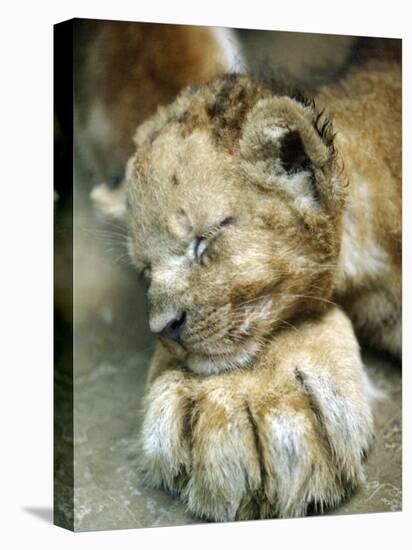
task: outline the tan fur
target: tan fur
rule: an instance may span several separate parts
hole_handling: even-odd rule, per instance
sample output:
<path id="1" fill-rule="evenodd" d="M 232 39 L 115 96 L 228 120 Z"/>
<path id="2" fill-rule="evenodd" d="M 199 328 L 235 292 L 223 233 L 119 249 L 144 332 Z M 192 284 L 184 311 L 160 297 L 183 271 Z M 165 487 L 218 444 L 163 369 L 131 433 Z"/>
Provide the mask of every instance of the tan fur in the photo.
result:
<path id="1" fill-rule="evenodd" d="M 314 104 L 300 102 L 246 76 L 225 76 L 183 92 L 176 101 L 140 126 L 135 136 L 136 152 L 129 160 L 123 198 L 116 197 L 126 208 L 131 258 L 147 280 L 151 328 L 155 333 L 184 312 L 187 318 L 178 342 L 163 337 L 153 359 L 147 390 L 142 435 L 142 467 L 148 482 L 178 493 L 194 514 L 217 521 L 305 514 L 313 505 L 317 511 L 337 504 L 363 480 L 362 461 L 372 439 L 372 421 L 354 327 L 367 342 L 399 356 L 401 316 L 400 70 L 397 61 L 375 61 L 354 68 L 342 84 L 321 90 Z"/>
<path id="2" fill-rule="evenodd" d="M 337 132 L 336 146 L 345 162 L 346 171 L 350 176 L 350 191 L 345 212 L 346 223 L 344 229 L 339 269 L 336 276 L 335 298 L 342 303 L 352 319 L 361 337 L 376 347 L 387 350 L 396 355 L 400 355 L 401 343 L 401 238 L 402 223 L 401 182 L 401 75 L 399 63 L 383 60 L 375 60 L 361 70 L 354 70 L 344 84 L 322 91 L 318 101 L 333 109 L 334 127 Z"/>
<path id="3" fill-rule="evenodd" d="M 270 342 L 253 369 L 229 371 L 218 376 L 199 377 L 175 367 L 153 377 L 145 399 L 146 410 L 142 430 L 142 468 L 148 481 L 156 486 L 179 492 L 193 513 L 208 518 L 223 520 L 297 516 L 306 513 L 309 503 L 321 511 L 325 506 L 335 505 L 362 480 L 362 456 L 369 446 L 372 434 L 372 420 L 361 377 L 362 367 L 358 347 L 349 322 L 342 312 L 334 308 L 319 321 L 308 321 L 297 324 L 297 332 L 280 334 Z M 156 357 L 153 368 L 158 368 Z"/>

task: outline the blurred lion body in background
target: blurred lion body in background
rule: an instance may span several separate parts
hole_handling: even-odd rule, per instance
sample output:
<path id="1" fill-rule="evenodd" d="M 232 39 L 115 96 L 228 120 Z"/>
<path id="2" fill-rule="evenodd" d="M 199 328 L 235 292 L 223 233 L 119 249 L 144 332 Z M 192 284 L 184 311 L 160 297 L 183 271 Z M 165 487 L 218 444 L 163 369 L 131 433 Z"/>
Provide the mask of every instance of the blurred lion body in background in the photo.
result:
<path id="1" fill-rule="evenodd" d="M 233 31 L 229 29 L 160 24 L 117 22 L 94 22 L 82 21 L 78 30 L 82 38 L 77 82 L 78 100 L 77 121 L 80 150 L 100 178 L 116 177 L 134 150 L 132 139 L 137 126 L 156 111 L 158 106 L 170 103 L 182 89 L 191 84 L 205 82 L 219 73 L 243 69 L 239 43 Z"/>

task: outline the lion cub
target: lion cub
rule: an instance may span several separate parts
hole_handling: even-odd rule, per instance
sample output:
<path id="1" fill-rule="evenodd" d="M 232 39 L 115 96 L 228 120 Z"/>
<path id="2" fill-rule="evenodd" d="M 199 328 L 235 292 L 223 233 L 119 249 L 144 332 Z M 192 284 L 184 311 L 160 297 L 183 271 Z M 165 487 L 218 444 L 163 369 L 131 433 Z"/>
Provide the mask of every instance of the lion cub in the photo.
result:
<path id="1" fill-rule="evenodd" d="M 143 468 L 148 482 L 179 494 L 193 514 L 216 521 L 305 515 L 309 507 L 319 510 L 336 505 L 363 480 L 362 461 L 372 441 L 373 425 L 357 338 L 400 357 L 401 349 L 401 78 L 399 62 L 384 59 L 353 68 L 342 83 L 320 90 L 314 102 L 283 95 L 277 88 L 244 75 L 228 74 L 183 91 L 177 99 L 138 128 L 135 138 L 136 151 L 128 163 L 125 184 L 113 197 L 116 215 L 125 217 L 129 230 L 129 251 L 135 265 L 147 282 L 151 330 L 160 337 L 149 375 L 141 439 Z"/>

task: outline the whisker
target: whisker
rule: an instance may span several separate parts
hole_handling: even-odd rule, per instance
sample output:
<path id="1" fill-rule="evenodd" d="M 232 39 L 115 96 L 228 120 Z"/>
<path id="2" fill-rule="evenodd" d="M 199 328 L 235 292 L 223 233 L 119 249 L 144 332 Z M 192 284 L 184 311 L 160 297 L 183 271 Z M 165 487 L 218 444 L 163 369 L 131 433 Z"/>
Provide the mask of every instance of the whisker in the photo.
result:
<path id="1" fill-rule="evenodd" d="M 336 302 L 323 298 L 310 295 L 298 294 L 289 294 L 288 292 L 288 296 L 299 298 L 302 298 L 315 300 L 323 302 L 336 306 L 338 306 L 338 304 Z"/>
<path id="2" fill-rule="evenodd" d="M 114 263 L 120 263 L 124 265 L 132 265 L 131 259 L 129 254 L 130 253 L 126 252 L 119 255 L 119 256 L 114 259 Z"/>

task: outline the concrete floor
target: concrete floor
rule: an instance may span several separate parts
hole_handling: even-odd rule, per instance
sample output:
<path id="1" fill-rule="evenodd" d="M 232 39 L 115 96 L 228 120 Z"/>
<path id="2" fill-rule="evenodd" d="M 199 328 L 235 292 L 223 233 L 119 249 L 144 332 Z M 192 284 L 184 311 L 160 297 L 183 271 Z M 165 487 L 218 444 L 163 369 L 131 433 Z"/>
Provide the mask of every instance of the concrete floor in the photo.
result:
<path id="1" fill-rule="evenodd" d="M 183 504 L 168 494 L 145 487 L 138 476 L 136 442 L 139 431 L 141 399 L 153 342 L 147 328 L 144 299 L 133 270 L 126 262 L 119 242 L 122 238 L 121 229 L 103 225 L 92 212 L 87 195 L 90 187 L 90 176 L 80 161 L 76 163 L 75 186 L 75 229 L 74 266 L 75 279 L 74 298 L 74 377 L 72 381 L 71 340 L 60 339 L 61 352 L 56 365 L 56 467 L 55 516 L 57 523 L 70 525 L 79 531 L 161 526 L 200 523 L 198 519 L 187 513 Z M 401 478 L 401 367 L 387 358 L 365 353 L 364 360 L 373 382 L 387 395 L 374 403 L 376 441 L 366 463 L 366 482 L 349 501 L 330 513 L 339 514 L 399 511 L 402 505 Z M 263 52 L 262 37 L 252 33 L 243 36 L 245 45 Z M 344 41 L 338 39 L 334 47 L 343 61 L 347 55 Z M 59 304 L 59 314 L 67 324 L 71 319 L 64 320 L 68 305 Z M 303 38 L 302 50 L 308 49 L 307 38 Z M 63 257 L 63 235 L 60 252 Z M 73 388 L 73 404 L 69 397 Z M 70 222 L 63 226 L 70 231 Z M 279 40 L 286 40 L 283 32 Z"/>

